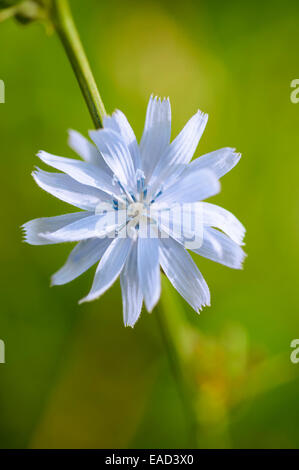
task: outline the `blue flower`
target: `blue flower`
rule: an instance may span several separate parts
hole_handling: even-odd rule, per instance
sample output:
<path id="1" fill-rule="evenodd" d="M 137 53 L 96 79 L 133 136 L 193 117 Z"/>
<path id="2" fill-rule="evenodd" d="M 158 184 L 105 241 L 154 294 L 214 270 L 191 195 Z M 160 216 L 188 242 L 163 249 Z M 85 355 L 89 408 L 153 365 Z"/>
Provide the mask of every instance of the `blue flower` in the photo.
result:
<path id="1" fill-rule="evenodd" d="M 190 119 L 177 137 L 170 143 L 171 125 L 171 111 L 169 99 L 151 97 L 147 109 L 144 131 L 139 146 L 132 128 L 124 115 L 120 110 L 104 118 L 104 128 L 89 133 L 93 144 L 76 131 L 69 131 L 69 145 L 83 160 L 60 157 L 41 151 L 38 155 L 41 160 L 62 173 L 46 172 L 38 168 L 32 175 L 40 187 L 56 197 L 81 210 L 61 216 L 36 219 L 24 224 L 25 239 L 29 244 L 40 245 L 67 242 L 78 242 L 62 268 L 52 276 L 52 284 L 61 285 L 70 282 L 99 261 L 90 293 L 80 302 L 93 300 L 99 297 L 120 277 L 125 325 L 133 326 L 139 317 L 144 300 L 148 312 L 153 309 L 160 297 L 160 267 L 180 294 L 198 312 L 204 305 L 210 305 L 210 295 L 208 286 L 186 248 L 202 256 L 230 267 L 240 269 L 245 255 L 241 247 L 245 231 L 244 227 L 230 212 L 218 206 L 202 201 L 218 193 L 220 189 L 219 179 L 239 162 L 240 156 L 233 148 L 222 148 L 191 161 L 209 117 L 199 111 Z"/>

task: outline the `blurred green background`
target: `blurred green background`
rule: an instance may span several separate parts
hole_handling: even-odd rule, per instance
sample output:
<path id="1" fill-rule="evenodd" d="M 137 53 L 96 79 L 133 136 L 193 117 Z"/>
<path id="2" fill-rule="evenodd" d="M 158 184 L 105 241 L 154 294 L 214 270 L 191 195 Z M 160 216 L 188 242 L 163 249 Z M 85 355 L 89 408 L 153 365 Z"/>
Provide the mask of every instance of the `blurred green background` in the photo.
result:
<path id="1" fill-rule="evenodd" d="M 209 121 L 196 155 L 227 146 L 236 147 L 243 155 L 240 164 L 222 179 L 222 192 L 212 201 L 232 211 L 247 226 L 246 249 L 248 254 L 243 271 L 234 271 L 197 256 L 196 261 L 211 289 L 212 305 L 197 316 L 166 282 L 160 304 L 175 318 L 183 314 L 190 330 L 186 343 L 193 336 L 188 366 L 196 384 L 200 447 L 252 448 L 299 447 L 299 366 L 290 362 L 290 341 L 299 336 L 298 287 L 299 192 L 298 188 L 299 106 L 290 102 L 290 81 L 299 77 L 298 54 L 299 2 L 168 1 L 72 0 L 72 10 L 107 110 L 118 108 L 125 112 L 140 139 L 150 93 L 171 97 L 174 136 L 198 108 L 210 114 Z M 46 34 L 40 23 L 22 27 L 12 20 L 0 24 L 0 77 L 6 84 L 6 103 L 0 105 L 2 227 L 0 232 L 2 252 L 0 334 L 6 345 L 6 364 L 0 364 L 0 447 L 70 448 L 187 447 L 189 443 L 184 410 L 169 366 L 154 310 L 151 316 L 144 311 L 134 330 L 123 327 L 120 289 L 118 283 L 98 301 L 78 306 L 77 301 L 88 292 L 94 270 L 63 287 L 49 288 L 50 276 L 64 263 L 70 246 L 32 247 L 23 243 L 19 226 L 30 219 L 73 211 L 71 207 L 45 193 L 35 185 L 30 174 L 37 162 L 36 151 L 43 149 L 58 155 L 73 156 L 66 143 L 68 127 L 86 134 L 92 123 L 69 64 L 55 34 Z"/>

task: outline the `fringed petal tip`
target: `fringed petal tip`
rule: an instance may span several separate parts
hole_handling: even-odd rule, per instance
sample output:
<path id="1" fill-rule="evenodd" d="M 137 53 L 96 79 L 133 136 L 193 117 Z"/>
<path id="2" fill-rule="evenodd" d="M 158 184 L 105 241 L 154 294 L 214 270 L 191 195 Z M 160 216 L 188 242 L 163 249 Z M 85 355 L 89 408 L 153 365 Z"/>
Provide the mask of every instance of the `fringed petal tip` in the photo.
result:
<path id="1" fill-rule="evenodd" d="M 246 233 L 246 229 L 242 223 L 238 221 L 240 225 L 239 228 L 238 232 L 238 236 L 237 240 L 233 240 L 240 246 L 244 246 L 245 244 L 244 240 Z"/>
<path id="2" fill-rule="evenodd" d="M 128 320 L 125 322 L 124 320 L 124 325 L 127 329 L 129 327 L 133 329 L 134 329 L 135 326 L 137 322 L 141 315 L 141 314 L 138 316 L 139 317 L 133 320 Z"/>
<path id="3" fill-rule="evenodd" d="M 210 303 L 206 303 L 199 306 L 201 307 L 193 307 L 193 310 L 198 314 L 196 315 L 200 315 L 204 308 L 207 307 L 211 307 L 211 303 L 209 302 Z"/>
<path id="4" fill-rule="evenodd" d="M 167 102 L 169 103 L 170 101 L 169 96 L 165 97 L 162 97 L 158 95 L 155 95 L 153 92 L 150 96 L 150 101 L 154 101 L 156 102 L 158 101 L 160 103 Z"/>
<path id="5" fill-rule="evenodd" d="M 244 269 L 244 264 L 246 257 L 247 259 L 248 254 L 242 250 L 240 254 L 240 257 L 238 261 L 240 262 L 238 264 L 235 268 L 235 269 L 242 270 Z M 244 246 L 244 243 L 243 244 Z"/>
<path id="6" fill-rule="evenodd" d="M 239 162 L 242 156 L 243 155 L 239 152 L 236 152 L 236 150 L 237 149 L 233 148 L 231 149 L 230 149 L 232 153 L 231 154 L 231 158 L 229 159 L 231 162 L 229 169 L 229 171 L 235 167 Z"/>
<path id="7" fill-rule="evenodd" d="M 205 307 L 210 307 L 211 305 L 211 304 L 210 300 L 206 300 L 205 302 L 198 306 L 192 306 L 193 309 L 199 316 Z"/>
<path id="8" fill-rule="evenodd" d="M 39 234 L 36 233 L 35 228 L 35 221 L 36 219 L 27 222 L 20 226 L 20 227 L 22 234 L 22 242 L 25 243 L 32 245 L 36 245 L 40 244 L 39 241 Z"/>
<path id="9" fill-rule="evenodd" d="M 197 313 L 199 313 L 206 307 L 210 307 L 211 305 L 210 291 L 208 290 L 207 294 L 206 292 L 206 297 L 202 304 L 201 304 L 199 308 L 199 312 Z"/>
<path id="10" fill-rule="evenodd" d="M 236 152 L 236 149 L 233 148 L 231 149 L 233 153 L 232 154 L 234 158 L 235 162 L 235 165 L 239 162 L 242 156 L 243 155 L 239 152 Z"/>
<path id="11" fill-rule="evenodd" d="M 238 257 L 234 260 L 234 264 L 229 265 L 228 267 L 232 268 L 230 269 L 240 270 L 238 271 L 244 270 L 244 262 L 248 255 L 242 250 L 240 246 L 239 245 L 240 251 L 240 253 Z M 221 261 L 220 264 L 222 264 Z"/>
<path id="12" fill-rule="evenodd" d="M 34 169 L 31 173 L 31 175 L 34 179 L 36 182 L 36 176 L 37 178 L 39 174 L 47 174 L 47 172 L 43 170 L 36 165 L 35 164 Z"/>
<path id="13" fill-rule="evenodd" d="M 196 116 L 206 123 L 207 123 L 209 115 L 208 117 L 208 114 L 198 109 L 198 112 L 197 110 Z"/>
<path id="14" fill-rule="evenodd" d="M 22 242 L 25 243 L 29 243 L 28 238 L 28 236 L 27 223 L 22 224 L 20 227 L 19 227 L 21 231 L 22 237 Z"/>
<path id="15" fill-rule="evenodd" d="M 37 233 L 33 230 L 32 229 L 32 224 L 30 224 L 31 221 L 26 223 L 20 227 L 22 231 L 22 242 L 25 243 L 32 245 L 37 245 L 41 244 L 39 239 L 45 240 L 46 242 L 46 237 L 39 233 Z"/>

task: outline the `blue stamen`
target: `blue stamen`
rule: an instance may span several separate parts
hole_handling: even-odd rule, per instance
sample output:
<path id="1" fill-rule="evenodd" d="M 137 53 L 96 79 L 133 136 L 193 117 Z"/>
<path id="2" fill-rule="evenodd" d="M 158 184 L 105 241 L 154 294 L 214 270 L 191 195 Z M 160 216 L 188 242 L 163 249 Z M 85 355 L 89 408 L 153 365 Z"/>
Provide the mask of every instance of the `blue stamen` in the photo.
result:
<path id="1" fill-rule="evenodd" d="M 122 184 L 118 179 L 118 184 L 122 192 L 125 193 L 125 192 L 124 188 Z"/>
<path id="2" fill-rule="evenodd" d="M 150 204 L 154 203 L 157 198 L 163 193 L 162 188 L 155 196 L 151 201 L 150 203 L 152 203 Z"/>
<path id="3" fill-rule="evenodd" d="M 136 174 L 137 186 L 137 190 L 139 193 L 144 190 L 145 182 L 145 177 L 144 173 L 141 169 L 137 169 Z"/>

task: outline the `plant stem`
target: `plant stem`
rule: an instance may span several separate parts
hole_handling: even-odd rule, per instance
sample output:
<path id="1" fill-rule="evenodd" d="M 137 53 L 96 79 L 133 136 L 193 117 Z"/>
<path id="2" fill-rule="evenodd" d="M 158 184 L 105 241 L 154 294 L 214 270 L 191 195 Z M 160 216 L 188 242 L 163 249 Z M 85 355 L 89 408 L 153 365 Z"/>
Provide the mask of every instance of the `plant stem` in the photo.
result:
<path id="1" fill-rule="evenodd" d="M 163 342 L 165 346 L 170 366 L 178 391 L 182 404 L 188 428 L 189 441 L 191 448 L 197 448 L 197 427 L 192 405 L 192 398 L 188 387 L 187 386 L 184 375 L 182 372 L 180 361 L 180 357 L 178 356 L 177 351 L 171 336 L 167 327 L 161 307 L 156 311 L 156 316 L 160 329 Z"/>
<path id="2" fill-rule="evenodd" d="M 73 69 L 92 118 L 94 124 L 97 129 L 103 126 L 103 119 L 106 114 L 105 108 L 98 90 L 88 61 L 75 25 L 72 16 L 68 1 L 69 0 L 52 0 L 51 17 L 54 26 L 59 36 Z"/>
<path id="3" fill-rule="evenodd" d="M 156 315 L 163 342 L 165 346 L 171 370 L 176 383 L 178 392 L 180 397 L 188 427 L 189 441 L 192 448 L 197 448 L 198 429 L 196 411 L 194 407 L 192 391 L 186 377 L 184 360 L 185 356 L 179 332 L 185 332 L 185 319 L 182 311 L 175 311 L 169 297 L 169 287 L 163 278 L 163 293 L 161 302 L 156 311 Z"/>

